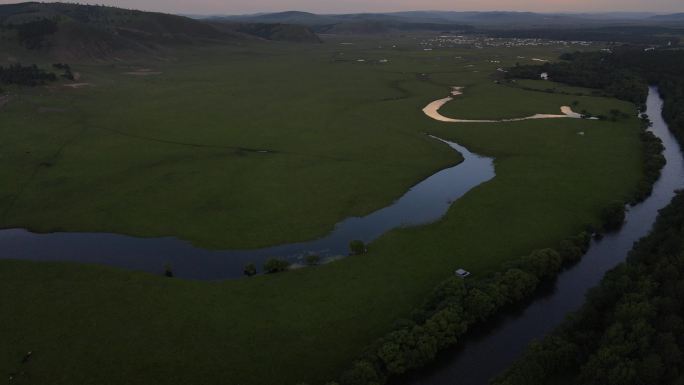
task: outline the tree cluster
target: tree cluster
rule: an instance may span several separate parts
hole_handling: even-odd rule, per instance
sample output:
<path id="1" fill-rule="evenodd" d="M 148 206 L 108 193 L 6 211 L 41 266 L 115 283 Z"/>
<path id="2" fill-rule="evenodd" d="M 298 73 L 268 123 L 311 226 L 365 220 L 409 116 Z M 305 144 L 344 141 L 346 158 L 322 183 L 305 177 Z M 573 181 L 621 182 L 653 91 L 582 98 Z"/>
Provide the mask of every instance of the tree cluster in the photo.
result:
<path id="1" fill-rule="evenodd" d="M 666 160 L 663 154 L 664 148 L 662 141 L 657 136 L 647 129 L 651 124 L 650 120 L 646 117 L 641 117 L 642 129 L 640 136 L 642 146 L 643 162 L 643 177 L 637 186 L 636 190 L 630 203 L 635 204 L 644 200 L 651 195 L 655 182 L 660 178 L 662 168 L 666 165 Z"/>
<path id="2" fill-rule="evenodd" d="M 71 70 L 71 68 L 69 64 L 63 63 L 55 63 L 51 66 L 53 66 L 53 68 L 58 69 L 63 71 L 63 74 L 60 76 L 68 80 L 74 80 L 74 76 Z"/>
<path id="3" fill-rule="evenodd" d="M 568 53 L 561 56 L 562 61 L 545 63 L 541 65 L 518 65 L 507 70 L 506 77 L 511 78 L 539 79 L 542 72 L 548 73 L 550 78 L 557 82 L 564 83 L 575 86 L 603 89 L 607 94 L 632 102 L 639 106 L 643 106 L 646 100 L 648 85 L 647 81 L 632 69 L 620 67 L 607 58 L 612 58 L 611 54 L 604 52 L 583 52 L 581 53 Z"/>
<path id="4" fill-rule="evenodd" d="M 349 247 L 351 255 L 359 255 L 364 254 L 367 252 L 367 248 L 364 242 L 360 240 L 354 240 L 349 243 Z"/>
<path id="5" fill-rule="evenodd" d="M 24 66 L 20 64 L 13 64 L 7 67 L 0 66 L 0 83 L 7 84 L 12 84 L 28 86 L 35 86 L 42 85 L 48 82 L 58 80 L 55 74 L 47 72 L 39 68 L 35 65 Z"/>
<path id="6" fill-rule="evenodd" d="M 422 367 L 433 360 L 439 351 L 456 344 L 461 336 L 474 325 L 484 321 L 505 307 L 512 306 L 531 296 L 542 281 L 553 279 L 564 265 L 576 262 L 588 249 L 591 236 L 586 232 L 563 241 L 556 249 L 545 249 L 537 250 L 507 266 L 505 271 L 475 280 L 464 279 L 454 276 L 441 283 L 432 293 L 421 307 L 413 311 L 410 319 L 402 320 L 397 323 L 396 329 L 374 343 L 361 358 L 340 377 L 340 385 L 359 385 L 384 384 L 389 377 Z"/>
<path id="7" fill-rule="evenodd" d="M 274 258 L 271 258 L 264 263 L 263 269 L 266 273 L 270 274 L 282 272 L 287 271 L 290 267 L 291 263 L 286 260 Z"/>

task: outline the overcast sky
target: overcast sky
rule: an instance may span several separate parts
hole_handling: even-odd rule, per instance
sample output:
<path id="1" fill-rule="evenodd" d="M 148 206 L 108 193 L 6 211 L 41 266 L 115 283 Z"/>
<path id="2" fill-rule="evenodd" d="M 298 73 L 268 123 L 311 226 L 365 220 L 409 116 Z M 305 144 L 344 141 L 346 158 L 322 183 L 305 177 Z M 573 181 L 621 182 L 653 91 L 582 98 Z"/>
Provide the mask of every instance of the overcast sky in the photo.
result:
<path id="1" fill-rule="evenodd" d="M 654 12 L 684 12 L 684 0 L 108 0 L 82 1 L 78 3 L 103 4 L 128 8 L 176 13 L 207 14 L 236 14 L 293 10 L 299 10 L 320 13 L 364 12 L 378 12 L 416 10 L 486 11 L 496 10 L 513 11 L 561 12 L 645 11 Z M 18 3 L 18 0 L 0 0 L 0 4 Z"/>

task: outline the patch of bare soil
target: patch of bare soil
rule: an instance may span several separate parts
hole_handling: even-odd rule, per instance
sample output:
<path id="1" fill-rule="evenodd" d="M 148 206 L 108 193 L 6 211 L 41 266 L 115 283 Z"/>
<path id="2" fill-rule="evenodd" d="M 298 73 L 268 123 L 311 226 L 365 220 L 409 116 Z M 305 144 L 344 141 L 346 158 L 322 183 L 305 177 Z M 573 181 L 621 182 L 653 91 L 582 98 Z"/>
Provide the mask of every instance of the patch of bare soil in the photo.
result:
<path id="1" fill-rule="evenodd" d="M 128 72 L 124 72 L 124 74 L 128 75 L 139 76 L 148 76 L 159 75 L 163 72 L 153 71 L 151 69 L 143 68 L 144 69 L 139 69 L 132 71 Z"/>
<path id="2" fill-rule="evenodd" d="M 70 84 L 65 84 L 62 86 L 76 89 L 85 87 L 93 85 L 90 83 L 68 83 Z"/>

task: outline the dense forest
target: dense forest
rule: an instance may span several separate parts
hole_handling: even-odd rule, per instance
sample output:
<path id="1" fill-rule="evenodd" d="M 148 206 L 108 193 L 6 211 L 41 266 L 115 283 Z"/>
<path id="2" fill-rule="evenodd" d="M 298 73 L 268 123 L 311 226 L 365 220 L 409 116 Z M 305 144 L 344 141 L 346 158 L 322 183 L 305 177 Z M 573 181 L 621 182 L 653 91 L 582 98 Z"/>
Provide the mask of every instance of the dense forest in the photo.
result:
<path id="1" fill-rule="evenodd" d="M 684 384 L 684 308 L 682 300 L 684 296 L 684 192 L 679 192 L 670 205 L 661 211 L 652 233 L 637 243 L 626 262 L 607 274 L 599 287 L 591 291 L 583 308 L 567 320 L 560 328 L 540 342 L 532 344 L 524 356 L 506 373 L 493 382 L 498 385 L 528 385 L 560 383 L 578 383 L 590 385 Z"/>
<path id="2" fill-rule="evenodd" d="M 662 210 L 651 234 L 637 243 L 626 262 L 606 275 L 600 286 L 590 293 L 583 308 L 571 317 L 559 328 L 540 342 L 532 344 L 522 358 L 503 375 L 493 382 L 498 385 L 527 385 L 561 383 L 579 383 L 590 385 L 684 384 L 684 275 L 684 192 L 679 192 L 670 205 Z M 684 142 L 684 69 L 684 52 L 672 50 L 650 51 L 621 50 L 613 53 L 588 53 L 565 55 L 564 62 L 542 66 L 516 67 L 513 76 L 530 77 L 534 71 L 548 71 L 554 79 L 580 85 L 597 78 L 602 88 L 615 96 L 628 100 L 640 97 L 633 91 L 643 82 L 657 85 L 664 100 L 663 115 L 680 142 Z M 608 74 L 611 69 L 629 74 L 630 86 Z"/>

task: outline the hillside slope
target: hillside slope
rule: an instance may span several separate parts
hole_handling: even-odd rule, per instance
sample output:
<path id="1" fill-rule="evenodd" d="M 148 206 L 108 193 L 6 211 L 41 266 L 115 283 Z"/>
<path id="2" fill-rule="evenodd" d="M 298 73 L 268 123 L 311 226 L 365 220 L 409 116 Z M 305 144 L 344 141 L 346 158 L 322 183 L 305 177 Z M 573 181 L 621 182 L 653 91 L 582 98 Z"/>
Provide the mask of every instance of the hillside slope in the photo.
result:
<path id="1" fill-rule="evenodd" d="M 148 12 L 104 6 L 85 5 L 62 3 L 45 3 L 30 2 L 17 4 L 0 5 L 0 36 L 6 44 L 15 44 L 28 50 L 41 51 L 58 60 L 88 59 L 107 60 L 127 55 L 152 54 L 163 48 L 181 44 L 225 43 L 257 38 L 271 40 L 302 41 L 318 41 L 317 36 L 306 27 L 280 24 L 249 24 L 235 23 L 229 27 L 182 16 L 153 12 Z"/>
<path id="2" fill-rule="evenodd" d="M 242 34 L 251 37 L 268 40 L 298 42 L 306 42 L 317 43 L 321 41 L 313 30 L 303 25 L 276 23 L 238 23 L 229 21 L 216 20 L 206 22 L 215 28 L 219 31 L 235 34 Z"/>

